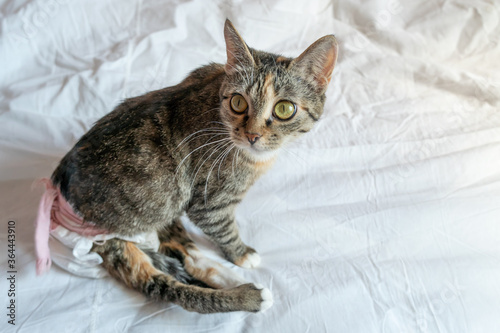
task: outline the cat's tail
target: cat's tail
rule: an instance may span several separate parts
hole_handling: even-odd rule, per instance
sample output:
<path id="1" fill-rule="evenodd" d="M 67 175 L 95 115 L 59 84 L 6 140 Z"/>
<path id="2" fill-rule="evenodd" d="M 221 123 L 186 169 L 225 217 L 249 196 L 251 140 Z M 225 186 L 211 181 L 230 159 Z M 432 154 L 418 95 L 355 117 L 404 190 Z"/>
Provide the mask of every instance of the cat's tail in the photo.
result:
<path id="1" fill-rule="evenodd" d="M 145 295 L 157 300 L 172 302 L 179 305 L 187 310 L 202 313 L 241 311 L 257 312 L 267 309 L 272 303 L 272 297 L 269 290 L 251 283 L 244 284 L 230 289 L 213 289 L 209 287 L 202 287 L 206 284 L 194 278 L 186 272 L 180 262 L 175 259 L 153 252 L 144 251 L 137 247 L 134 243 L 116 239 L 112 239 L 101 245 L 95 245 L 93 250 L 103 257 L 103 265 L 110 274 L 130 287 L 139 291 Z"/>

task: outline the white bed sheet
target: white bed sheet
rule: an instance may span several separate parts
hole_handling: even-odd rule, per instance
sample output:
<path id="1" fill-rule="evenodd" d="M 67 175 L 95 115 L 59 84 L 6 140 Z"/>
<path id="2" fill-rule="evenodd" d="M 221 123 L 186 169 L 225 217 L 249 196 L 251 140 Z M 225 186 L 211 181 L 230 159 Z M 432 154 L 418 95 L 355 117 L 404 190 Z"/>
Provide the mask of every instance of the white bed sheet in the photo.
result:
<path id="1" fill-rule="evenodd" d="M 498 1 L 435 0 L 431 1 L 256 1 L 146 1 L 92 0 L 10 1 L 0 1 L 1 22 L 0 47 L 0 171 L 1 268 L 3 277 L 7 270 L 7 220 L 16 220 L 16 326 L 7 325 L 7 280 L 1 279 L 2 308 L 0 330 L 10 332 L 415 332 L 500 332 L 500 7 Z M 79 278 L 56 267 L 42 277 L 35 276 L 33 225 L 41 190 L 29 190 L 34 178 L 48 176 L 64 154 L 89 127 L 122 99 L 179 82 L 189 71 L 210 61 L 225 62 L 225 51 L 222 29 L 225 18 L 229 17 L 251 47 L 295 56 L 322 35 L 334 33 L 340 42 L 340 56 L 327 97 L 325 113 L 316 128 L 281 154 L 275 167 L 255 185 L 237 211 L 242 238 L 260 252 L 263 260 L 259 269 L 245 270 L 223 263 L 251 280 L 271 288 L 276 304 L 264 314 L 237 313 L 206 315 L 187 312 L 172 304 L 153 303 L 110 278 L 94 279 Z M 218 251 L 191 226 L 198 242 L 208 255 L 221 261 Z"/>

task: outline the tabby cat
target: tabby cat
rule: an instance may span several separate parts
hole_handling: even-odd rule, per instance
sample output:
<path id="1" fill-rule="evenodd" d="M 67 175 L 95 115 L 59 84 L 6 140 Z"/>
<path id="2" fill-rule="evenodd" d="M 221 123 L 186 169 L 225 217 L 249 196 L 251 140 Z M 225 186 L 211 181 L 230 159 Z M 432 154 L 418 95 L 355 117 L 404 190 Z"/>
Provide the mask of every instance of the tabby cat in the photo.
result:
<path id="1" fill-rule="evenodd" d="M 271 291 L 261 286 L 246 282 L 227 268 L 203 256 L 183 228 L 180 218 L 184 213 L 219 247 L 226 259 L 241 267 L 252 268 L 259 264 L 260 258 L 254 249 L 244 244 L 240 238 L 234 212 L 250 186 L 270 167 L 281 147 L 310 130 L 322 115 L 326 92 L 337 57 L 337 42 L 332 34 L 319 39 L 298 57 L 293 59 L 249 48 L 230 22 L 226 19 L 224 32 L 228 60 L 225 65 L 213 63 L 195 70 L 179 84 L 126 100 L 94 125 L 63 158 L 50 179 L 81 219 L 113 234 L 132 235 L 143 232 L 156 231 L 161 245 L 157 251 L 143 248 L 134 243 L 114 238 L 91 248 L 103 258 L 103 265 L 112 276 L 153 299 L 173 302 L 188 310 L 203 313 L 238 311 L 263 311 L 272 305 Z"/>

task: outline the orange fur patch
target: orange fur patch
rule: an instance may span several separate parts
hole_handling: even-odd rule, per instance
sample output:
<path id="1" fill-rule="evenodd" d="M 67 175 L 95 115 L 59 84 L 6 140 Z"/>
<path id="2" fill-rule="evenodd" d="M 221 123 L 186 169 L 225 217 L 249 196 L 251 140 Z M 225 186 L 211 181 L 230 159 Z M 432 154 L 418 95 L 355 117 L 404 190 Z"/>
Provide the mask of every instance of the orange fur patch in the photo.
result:
<path id="1" fill-rule="evenodd" d="M 130 268 L 130 272 L 122 271 L 121 274 L 122 279 L 127 285 L 131 286 L 135 286 L 145 281 L 150 280 L 152 276 L 162 274 L 161 272 L 154 267 L 150 261 L 149 257 L 143 252 L 134 244 L 130 242 L 126 242 L 125 247 L 123 252 L 123 256 Z"/>
<path id="2" fill-rule="evenodd" d="M 262 91 L 264 92 L 264 97 L 267 103 L 272 103 L 275 97 L 274 82 L 274 77 L 272 73 L 268 73 L 265 78 L 264 80 L 263 87 Z M 272 112 L 272 108 L 269 108 L 264 115 L 265 120 L 271 116 L 270 112 Z M 269 111 L 269 114 L 267 114 L 268 112 Z"/>
<path id="3" fill-rule="evenodd" d="M 77 149 L 80 151 L 81 151 L 90 147 L 90 144 L 85 144 L 83 145 Z"/>
<path id="4" fill-rule="evenodd" d="M 266 100 L 271 101 L 273 100 L 275 96 L 274 85 L 274 78 L 272 73 L 270 73 L 266 75 L 263 86 L 263 92 L 264 90 L 266 96 Z"/>
<path id="5" fill-rule="evenodd" d="M 274 163 L 275 159 L 273 158 L 265 161 L 258 161 L 254 163 L 255 168 L 259 171 L 262 172 L 264 172 L 271 168 Z"/>
<path id="6" fill-rule="evenodd" d="M 176 241 L 171 241 L 167 242 L 163 242 L 160 244 L 160 252 L 162 252 L 162 250 L 161 250 L 163 247 L 170 248 L 176 250 L 177 250 L 186 256 L 188 256 L 189 255 L 186 248 Z"/>
<path id="7" fill-rule="evenodd" d="M 266 92 L 266 96 L 267 94 L 268 96 L 269 92 L 274 92 L 274 88 L 273 91 L 268 91 L 269 88 L 273 88 L 272 83 L 273 85 L 273 75 L 272 73 L 268 73 L 265 78 L 264 81 L 263 88 L 262 90 Z"/>
<path id="8" fill-rule="evenodd" d="M 186 248 L 176 241 L 170 240 L 172 241 L 161 243 L 160 248 L 160 252 L 163 252 L 162 249 L 167 248 L 179 251 L 185 256 L 184 261 L 184 267 L 186 271 L 192 276 L 197 279 L 206 283 L 206 284 L 216 288 L 221 287 L 213 284 L 213 276 L 219 273 L 215 267 L 201 268 L 195 266 L 196 259 L 188 253 Z"/>
<path id="9" fill-rule="evenodd" d="M 243 262 L 245 262 L 246 261 L 249 254 L 248 253 L 244 255 L 238 259 L 234 261 L 234 264 L 238 266 L 241 266 Z"/>
<path id="10" fill-rule="evenodd" d="M 188 261 L 186 261 L 185 264 L 185 268 L 188 273 L 197 279 L 204 282 L 209 285 L 214 287 L 218 287 L 219 286 L 214 286 L 212 282 L 212 277 L 218 273 L 217 269 L 213 267 L 210 267 L 206 269 L 199 268 L 192 264 Z"/>

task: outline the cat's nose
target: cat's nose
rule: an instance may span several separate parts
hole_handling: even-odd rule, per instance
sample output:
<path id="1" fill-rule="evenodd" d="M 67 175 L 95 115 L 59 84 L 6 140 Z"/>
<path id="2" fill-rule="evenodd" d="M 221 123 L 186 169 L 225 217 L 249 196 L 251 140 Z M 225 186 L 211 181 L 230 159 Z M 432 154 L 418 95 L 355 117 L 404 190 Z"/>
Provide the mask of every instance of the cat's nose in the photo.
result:
<path id="1" fill-rule="evenodd" d="M 248 140 L 252 146 L 261 136 L 261 135 L 257 133 L 253 133 L 245 132 L 245 134 L 248 139 Z"/>

